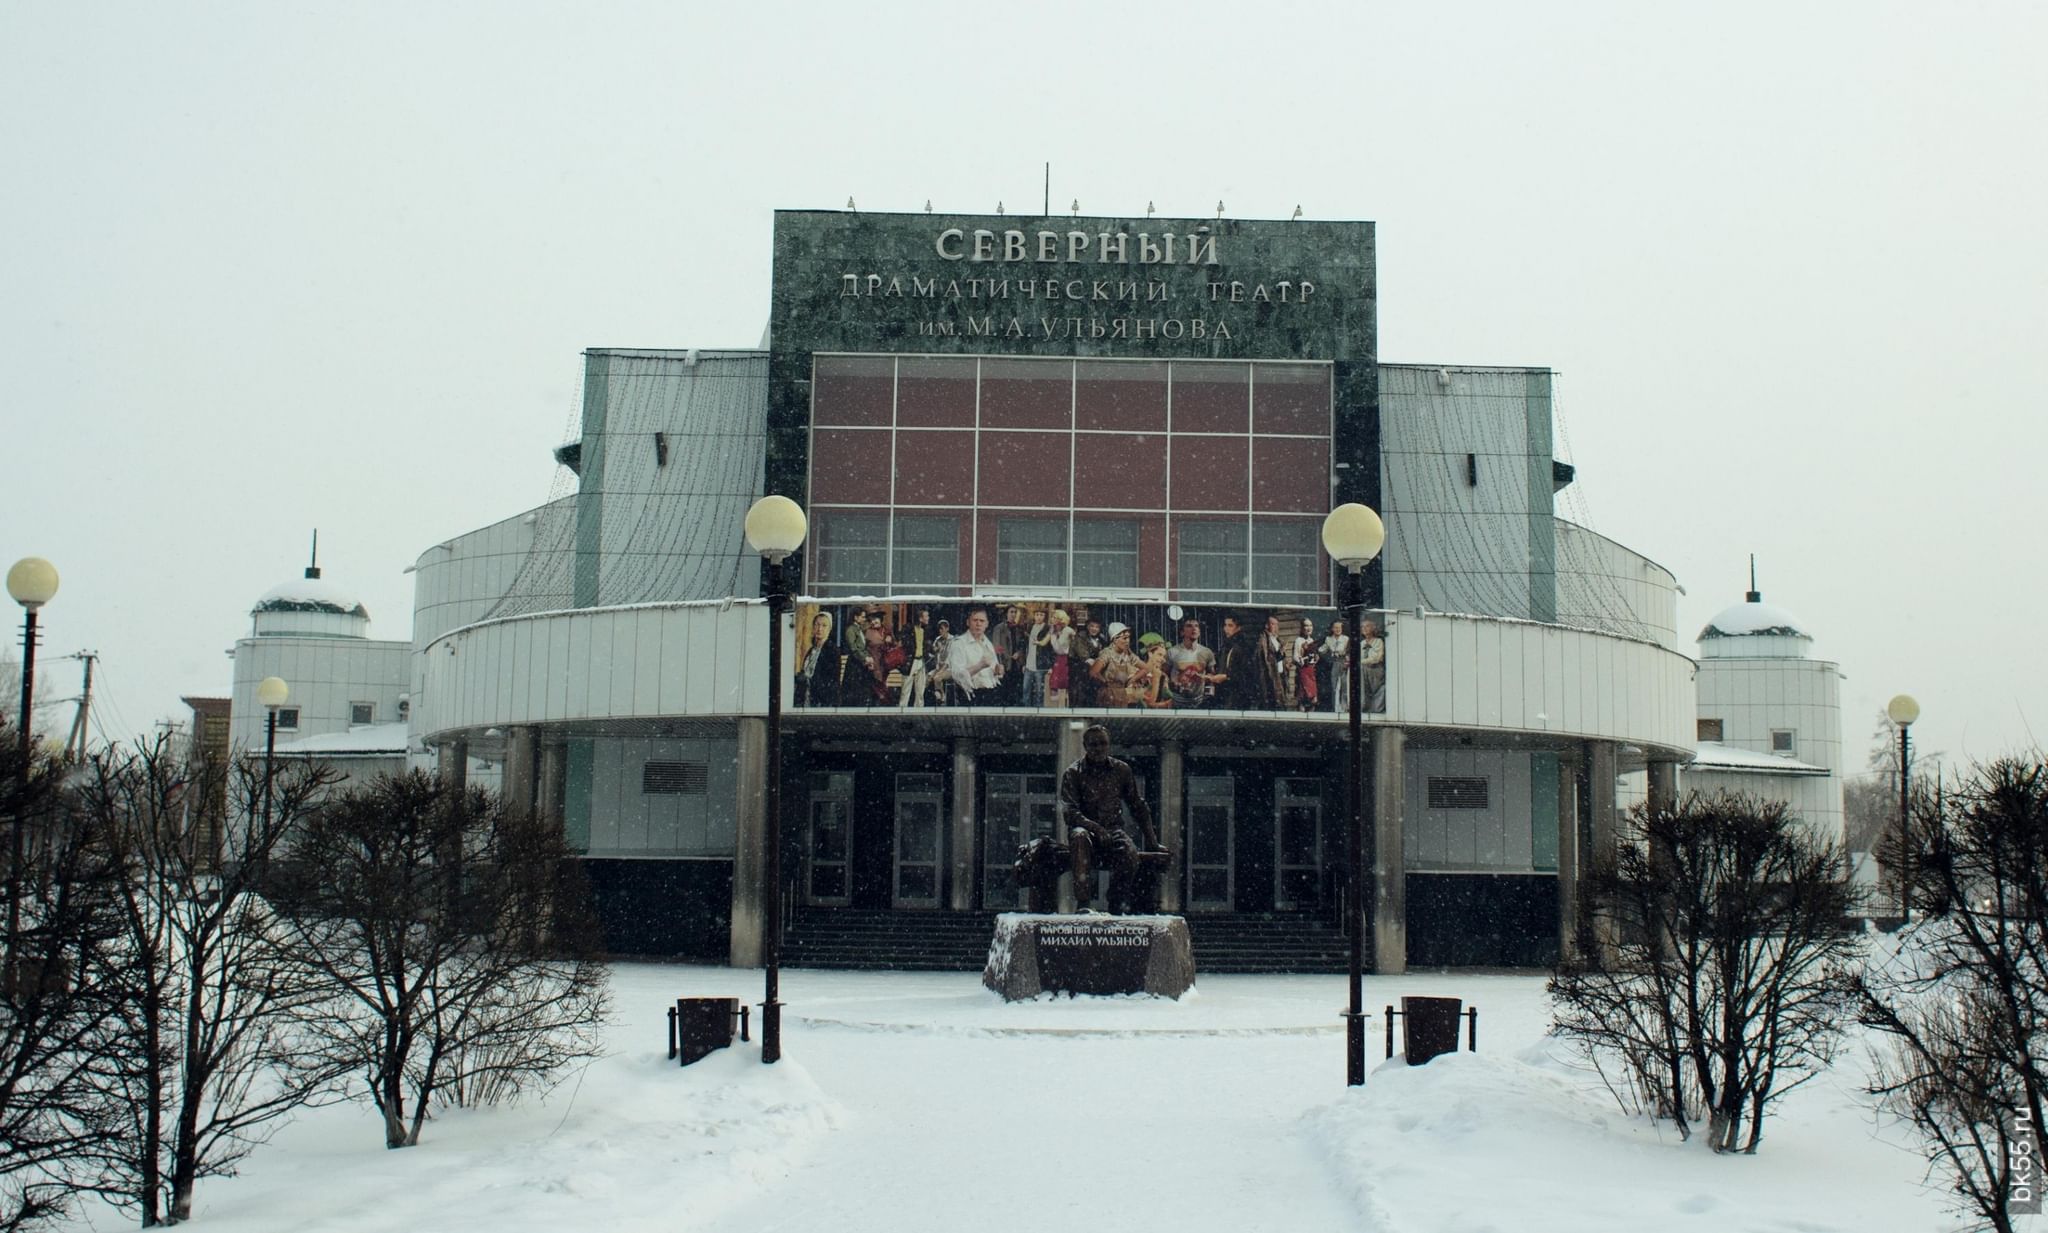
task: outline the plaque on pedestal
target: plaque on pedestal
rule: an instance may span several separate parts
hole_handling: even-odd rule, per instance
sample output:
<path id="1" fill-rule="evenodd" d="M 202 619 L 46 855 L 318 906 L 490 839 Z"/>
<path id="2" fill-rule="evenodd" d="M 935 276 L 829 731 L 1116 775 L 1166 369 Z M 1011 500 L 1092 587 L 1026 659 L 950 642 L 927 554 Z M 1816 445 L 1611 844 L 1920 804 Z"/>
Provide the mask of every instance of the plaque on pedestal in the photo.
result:
<path id="1" fill-rule="evenodd" d="M 1176 999 L 1193 985 L 1195 973 L 1189 932 L 1184 918 L 1164 915 L 1118 916 L 1008 913 L 999 915 L 984 972 L 983 983 L 1010 1001 L 1029 999 L 1045 991 L 1074 994 L 1151 994 Z"/>

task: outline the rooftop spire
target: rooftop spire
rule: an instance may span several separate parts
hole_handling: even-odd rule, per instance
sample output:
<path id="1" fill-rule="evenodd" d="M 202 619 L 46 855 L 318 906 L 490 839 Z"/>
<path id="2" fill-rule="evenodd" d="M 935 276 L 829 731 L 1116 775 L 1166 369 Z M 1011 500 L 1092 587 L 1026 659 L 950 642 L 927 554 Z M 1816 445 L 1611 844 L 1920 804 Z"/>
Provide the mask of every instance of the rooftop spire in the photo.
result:
<path id="1" fill-rule="evenodd" d="M 321 571 L 317 564 L 317 553 L 318 535 L 317 528 L 312 531 L 312 541 L 311 554 L 308 567 L 304 570 L 304 578 L 309 579 L 320 579 Z"/>
<path id="2" fill-rule="evenodd" d="M 1750 556 L 1750 587 L 1746 595 L 1746 602 L 1753 603 L 1760 603 L 1762 599 L 1761 592 L 1757 589 L 1755 556 L 1752 552 Z"/>

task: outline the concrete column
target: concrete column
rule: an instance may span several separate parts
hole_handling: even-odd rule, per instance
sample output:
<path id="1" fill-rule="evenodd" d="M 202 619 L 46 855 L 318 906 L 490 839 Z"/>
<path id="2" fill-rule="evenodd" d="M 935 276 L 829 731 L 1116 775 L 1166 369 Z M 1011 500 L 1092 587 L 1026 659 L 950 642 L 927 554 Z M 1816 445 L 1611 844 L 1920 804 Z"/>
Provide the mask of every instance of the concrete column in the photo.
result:
<path id="1" fill-rule="evenodd" d="M 558 827 L 562 825 L 564 820 L 567 756 L 567 744 L 560 741 L 548 741 L 541 744 L 539 749 L 535 806 L 542 819 Z"/>
<path id="2" fill-rule="evenodd" d="M 438 772 L 443 786 L 458 795 L 467 787 L 468 744 L 466 740 L 457 739 L 441 745 Z"/>
<path id="3" fill-rule="evenodd" d="M 1615 849 L 1617 830 L 1617 796 L 1618 750 L 1612 741 L 1591 741 L 1586 743 L 1590 808 L 1590 841 L 1589 862 L 1596 862 L 1611 856 Z"/>
<path id="4" fill-rule="evenodd" d="M 509 817 L 524 819 L 533 817 L 537 784 L 539 735 L 537 729 L 529 725 L 521 725 L 508 730 L 501 791 Z"/>
<path id="5" fill-rule="evenodd" d="M 1080 759 L 1083 753 L 1081 737 L 1091 721 L 1074 720 L 1061 723 L 1058 730 L 1057 747 L 1053 771 L 1057 780 L 1072 763 Z M 1077 905 L 1071 875 L 1062 875 L 1057 910 L 1062 913 L 1072 913 Z M 1069 842 L 1063 810 L 1056 823 L 1055 832 L 1059 843 Z"/>
<path id="6" fill-rule="evenodd" d="M 978 870 L 975 860 L 978 789 L 978 750 L 976 740 L 962 737 L 954 739 L 952 759 L 952 842 L 950 908 L 956 911 L 973 910 Z"/>
<path id="7" fill-rule="evenodd" d="M 1578 959 L 1576 941 L 1579 912 L 1579 887 L 1582 870 L 1579 837 L 1579 767 L 1570 759 L 1561 756 L 1557 798 L 1557 822 L 1558 949 L 1561 963 L 1570 963 Z"/>
<path id="8" fill-rule="evenodd" d="M 1407 960 L 1405 886 L 1405 731 L 1394 727 L 1374 727 L 1372 733 L 1373 778 L 1372 787 L 1372 848 L 1365 854 L 1372 865 L 1373 903 L 1373 971 L 1382 974 L 1404 974 Z"/>
<path id="9" fill-rule="evenodd" d="M 734 967 L 759 967 L 763 962 L 763 944 L 768 923 L 765 918 L 766 817 L 765 812 L 766 720 L 759 718 L 738 719 L 736 747 L 735 853 L 731 895 L 730 964 Z M 801 854 L 784 852 L 783 859 L 801 859 Z"/>
<path id="10" fill-rule="evenodd" d="M 1179 913 L 1182 909 L 1182 872 L 1185 868 L 1185 772 L 1184 742 L 1177 740 L 1163 740 L 1160 745 L 1160 792 L 1157 823 L 1161 842 L 1173 858 L 1161 877 L 1159 906 L 1162 913 Z"/>
<path id="11" fill-rule="evenodd" d="M 1651 760 L 1647 766 L 1647 806 L 1652 814 L 1669 812 L 1676 809 L 1678 793 L 1677 782 L 1677 763 L 1666 760 Z"/>
<path id="12" fill-rule="evenodd" d="M 1617 832 L 1617 804 L 1616 779 L 1618 768 L 1618 751 L 1613 741 L 1586 742 L 1587 786 L 1589 805 L 1588 850 L 1584 853 L 1586 866 L 1590 866 L 1612 858 L 1616 852 Z M 1597 939 L 1603 951 L 1611 958 L 1618 941 L 1615 922 L 1609 917 L 1598 922 Z"/>

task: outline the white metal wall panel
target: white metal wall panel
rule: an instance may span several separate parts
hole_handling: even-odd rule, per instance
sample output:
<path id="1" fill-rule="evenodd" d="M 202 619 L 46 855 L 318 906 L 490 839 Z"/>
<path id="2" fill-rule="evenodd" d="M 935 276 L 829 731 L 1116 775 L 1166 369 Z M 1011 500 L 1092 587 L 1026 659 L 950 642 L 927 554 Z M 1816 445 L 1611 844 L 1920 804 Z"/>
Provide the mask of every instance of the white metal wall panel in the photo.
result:
<path id="1" fill-rule="evenodd" d="M 1456 726 L 1475 726 L 1479 721 L 1477 658 L 1477 621 L 1461 621 L 1450 624 L 1452 683 L 1450 720 Z"/>
<path id="2" fill-rule="evenodd" d="M 1462 615 L 1389 613 L 1389 724 L 1551 733 L 1586 739 L 1610 739 L 1684 754 L 1694 745 L 1693 661 L 1656 644 L 1594 631 Z"/>
<path id="3" fill-rule="evenodd" d="M 1503 671 L 1503 646 L 1512 636 L 1513 627 L 1494 622 L 1474 623 L 1477 648 L 1475 676 L 1480 685 L 1477 722 L 1484 726 L 1499 726 L 1504 714 L 1521 714 L 1522 679 L 1519 672 L 1510 674 Z"/>

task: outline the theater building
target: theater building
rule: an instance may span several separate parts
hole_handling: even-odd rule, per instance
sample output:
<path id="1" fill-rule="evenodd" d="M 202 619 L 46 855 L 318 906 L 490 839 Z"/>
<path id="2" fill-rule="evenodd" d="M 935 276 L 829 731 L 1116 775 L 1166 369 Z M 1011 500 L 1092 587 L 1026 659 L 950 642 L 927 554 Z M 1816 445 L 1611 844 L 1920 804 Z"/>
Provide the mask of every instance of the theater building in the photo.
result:
<path id="1" fill-rule="evenodd" d="M 581 435 L 555 453 L 576 475 L 573 493 L 430 548 L 417 560 L 411 734 L 452 777 L 488 759 L 515 806 L 557 817 L 586 858 L 614 951 L 759 962 L 766 828 L 780 825 L 788 963 L 977 966 L 991 913 L 1020 906 L 1009 868 L 1019 843 L 1058 832 L 1055 783 L 1087 723 L 1104 722 L 1138 774 L 1172 860 L 1160 906 L 1186 914 L 1205 969 L 1342 966 L 1347 657 L 1365 664 L 1372 965 L 1533 965 L 1555 959 L 1588 854 L 1610 841 L 1621 794 L 1669 798 L 1696 747 L 1694 661 L 1678 650 L 1674 578 L 1637 552 L 1557 517 L 1553 499 L 1575 476 L 1552 452 L 1552 373 L 1536 368 L 1381 362 L 1372 223 L 782 212 L 775 215 L 771 322 L 765 351 L 594 349 L 586 353 Z M 784 676 L 771 682 L 760 562 L 741 537 L 744 510 L 764 492 L 795 498 L 811 521 L 782 628 Z M 1322 516 L 1346 500 L 1381 510 L 1388 539 L 1353 609 L 1318 541 Z M 782 818 L 764 818 L 760 788 L 769 689 L 784 700 Z"/>

